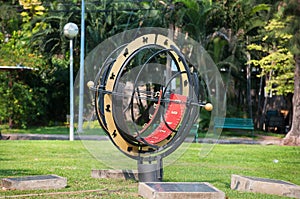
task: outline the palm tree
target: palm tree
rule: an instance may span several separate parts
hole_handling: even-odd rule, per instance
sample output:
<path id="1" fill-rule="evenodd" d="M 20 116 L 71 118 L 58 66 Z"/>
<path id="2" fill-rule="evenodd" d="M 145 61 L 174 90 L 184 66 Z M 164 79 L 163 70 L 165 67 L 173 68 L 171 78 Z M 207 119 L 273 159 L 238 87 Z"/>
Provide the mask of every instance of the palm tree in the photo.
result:
<path id="1" fill-rule="evenodd" d="M 259 4 L 255 2 L 238 0 L 239 1 L 221 1 L 216 3 L 211 10 L 206 20 L 207 28 L 207 34 L 203 43 L 203 44 L 210 54 L 221 71 L 226 71 L 223 77 L 226 83 L 228 102 L 229 108 L 227 113 L 231 116 L 239 117 L 244 117 L 247 112 L 247 116 L 252 118 L 251 86 L 251 64 L 244 64 L 252 58 L 246 47 L 251 40 L 258 34 L 258 30 L 264 26 L 266 18 L 270 10 L 270 6 L 265 4 Z M 237 113 L 241 113 L 243 115 L 238 116 Z M 246 105 L 245 101 L 249 102 Z"/>
<path id="2" fill-rule="evenodd" d="M 188 35 L 194 39 L 200 42 L 209 53 L 219 68 L 227 71 L 223 77 L 227 83 L 228 95 L 228 103 L 233 105 L 229 110 L 238 118 L 237 112 L 241 113 L 240 117 L 244 116 L 246 108 L 248 110 L 248 117 L 252 117 L 252 110 L 250 89 L 251 75 L 250 65 L 244 65 L 250 58 L 246 48 L 247 44 L 252 38 L 258 34 L 259 28 L 263 27 L 271 6 L 266 4 L 249 1 L 237 0 L 239 1 L 214 1 L 206 0 L 202 1 L 192 0 L 178 0 L 176 1 L 160 1 L 165 7 L 167 11 L 165 17 L 170 24 Z M 248 100 L 248 105 L 244 103 Z"/>
<path id="3" fill-rule="evenodd" d="M 67 51 L 68 47 L 68 43 L 66 39 L 64 39 L 62 31 L 65 24 L 69 22 L 73 22 L 79 24 L 80 20 L 80 16 L 77 14 L 81 9 L 75 4 L 56 4 L 54 1 L 53 3 L 49 3 L 48 7 L 48 12 L 42 17 L 36 17 L 31 21 L 31 25 L 33 28 L 33 34 L 31 38 L 31 47 L 35 49 L 39 49 L 39 51 L 43 53 L 48 59 L 50 62 L 52 57 L 57 56 L 64 56 Z M 54 10 L 57 11 L 59 12 L 54 12 Z"/>

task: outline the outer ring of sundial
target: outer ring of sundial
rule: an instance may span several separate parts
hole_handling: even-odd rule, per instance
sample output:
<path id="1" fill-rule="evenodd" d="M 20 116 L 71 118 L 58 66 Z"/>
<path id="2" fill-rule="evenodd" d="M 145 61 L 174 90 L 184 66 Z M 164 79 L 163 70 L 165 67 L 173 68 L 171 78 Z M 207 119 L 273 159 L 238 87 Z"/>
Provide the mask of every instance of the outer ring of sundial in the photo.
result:
<path id="1" fill-rule="evenodd" d="M 122 51 L 117 58 L 110 71 L 107 77 L 108 77 L 105 89 L 109 92 L 113 92 L 116 83 L 116 77 L 119 73 L 127 59 L 129 59 L 134 52 L 139 49 L 148 46 L 155 45 L 167 49 L 178 48 L 174 42 L 167 37 L 163 35 L 157 34 L 148 34 L 137 38 L 128 44 Z M 146 153 L 151 151 L 155 151 L 156 149 L 152 147 L 147 145 L 141 146 L 140 144 L 136 145 L 130 143 L 125 140 L 119 131 L 113 117 L 113 110 L 112 95 L 110 94 L 104 94 L 104 107 L 109 107 L 109 109 L 105 108 L 104 113 L 104 118 L 105 118 L 109 135 L 112 141 L 121 151 L 130 156 L 139 156 L 143 153 Z M 179 68 L 180 72 L 186 72 L 186 69 L 179 57 L 175 52 L 171 50 L 170 52 L 175 59 L 174 60 Z M 183 84 L 183 95 L 188 96 L 189 92 L 188 84 Z M 182 78 L 182 82 L 188 82 L 188 77 L 186 73 L 183 73 Z M 168 140 L 163 141 L 156 145 L 158 146 L 163 146 L 169 142 Z"/>

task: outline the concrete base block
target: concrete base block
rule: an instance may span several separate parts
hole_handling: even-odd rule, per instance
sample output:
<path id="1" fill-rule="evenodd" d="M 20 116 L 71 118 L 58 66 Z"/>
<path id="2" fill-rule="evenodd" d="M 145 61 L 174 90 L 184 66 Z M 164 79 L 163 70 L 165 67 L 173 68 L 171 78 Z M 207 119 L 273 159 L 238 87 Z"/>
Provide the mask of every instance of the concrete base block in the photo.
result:
<path id="1" fill-rule="evenodd" d="M 138 172 L 134 170 L 92 170 L 91 176 L 94 178 L 105 178 L 120 179 L 129 180 L 129 179 L 138 181 Z"/>
<path id="2" fill-rule="evenodd" d="M 248 192 L 252 192 L 277 195 L 289 197 L 298 198 L 300 199 L 300 186 L 293 184 L 289 182 L 278 180 L 262 178 L 251 177 L 236 175 L 232 175 L 231 180 L 231 189 L 241 191 Z"/>
<path id="3" fill-rule="evenodd" d="M 225 193 L 219 190 L 208 183 L 202 182 L 148 182 L 146 183 L 139 183 L 138 194 L 143 197 L 149 199 L 182 199 L 186 198 L 193 199 L 225 199 Z"/>
<path id="4" fill-rule="evenodd" d="M 67 179 L 56 175 L 40 175 L 36 176 L 28 176 L 24 177 L 8 178 L 3 178 L 2 181 L 2 186 L 4 189 L 13 190 L 27 190 L 48 189 L 58 189 L 63 188 L 67 186 Z"/>

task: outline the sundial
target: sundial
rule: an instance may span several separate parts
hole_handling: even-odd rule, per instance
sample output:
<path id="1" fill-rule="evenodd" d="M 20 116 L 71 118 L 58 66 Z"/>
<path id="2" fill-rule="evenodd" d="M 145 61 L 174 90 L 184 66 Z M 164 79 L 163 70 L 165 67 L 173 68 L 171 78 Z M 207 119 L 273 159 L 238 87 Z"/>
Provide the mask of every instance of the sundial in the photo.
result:
<path id="1" fill-rule="evenodd" d="M 198 122 L 202 111 L 210 112 L 211 117 L 216 115 L 220 116 L 225 114 L 224 89 L 218 70 L 200 44 L 177 32 L 171 39 L 169 30 L 160 28 L 143 28 L 124 32 L 110 38 L 97 46 L 86 58 L 85 64 L 86 68 L 85 76 L 87 80 L 86 109 L 85 113 L 89 123 L 93 122 L 96 118 L 110 140 L 119 151 L 126 156 L 137 161 L 140 181 L 160 181 L 162 177 L 163 159 L 173 153 L 184 141 L 193 125 Z M 219 132 L 212 135 L 218 138 Z"/>

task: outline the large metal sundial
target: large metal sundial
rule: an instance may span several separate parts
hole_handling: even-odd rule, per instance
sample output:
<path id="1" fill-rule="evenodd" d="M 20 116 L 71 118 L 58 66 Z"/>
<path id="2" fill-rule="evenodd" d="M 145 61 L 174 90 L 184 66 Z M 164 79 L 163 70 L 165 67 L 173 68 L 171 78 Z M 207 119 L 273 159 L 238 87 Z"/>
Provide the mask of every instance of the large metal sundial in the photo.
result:
<path id="1" fill-rule="evenodd" d="M 162 159 L 174 152 L 183 142 L 189 133 L 192 126 L 198 121 L 202 111 L 211 111 L 211 115 L 223 115 L 225 110 L 224 103 L 224 92 L 223 85 L 216 68 L 206 53 L 198 43 L 178 33 L 171 39 L 169 30 L 157 28 L 143 28 L 145 29 L 132 30 L 116 35 L 97 46 L 86 58 L 86 76 L 89 90 L 87 96 L 91 98 L 87 101 L 86 115 L 90 117 L 90 122 L 97 118 L 101 126 L 117 149 L 127 156 L 137 161 L 139 176 L 139 181 L 162 181 Z"/>

